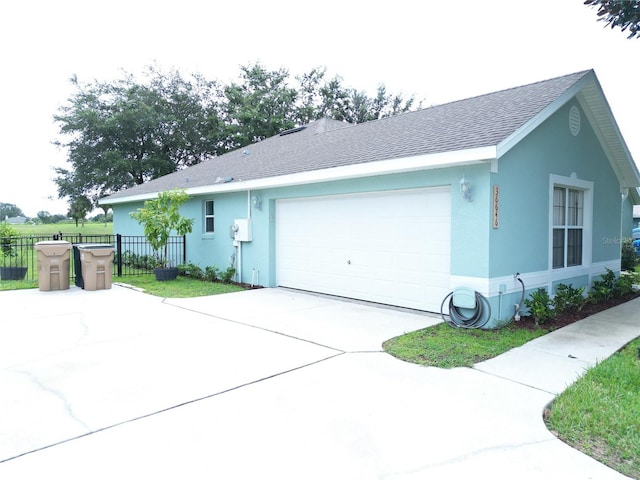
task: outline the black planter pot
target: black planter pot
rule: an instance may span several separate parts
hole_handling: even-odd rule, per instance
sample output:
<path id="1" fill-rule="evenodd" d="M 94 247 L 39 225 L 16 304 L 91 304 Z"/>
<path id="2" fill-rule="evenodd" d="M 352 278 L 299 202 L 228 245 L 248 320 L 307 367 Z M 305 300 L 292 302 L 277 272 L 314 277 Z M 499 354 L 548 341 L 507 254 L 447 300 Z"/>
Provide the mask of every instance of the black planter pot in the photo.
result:
<path id="1" fill-rule="evenodd" d="M 0 267 L 0 280 L 22 280 L 25 278 L 27 271 L 27 267 Z"/>
<path id="2" fill-rule="evenodd" d="M 177 266 L 172 268 L 158 268 L 154 269 L 154 272 L 156 280 L 159 281 L 175 280 L 178 275 L 178 270 Z"/>

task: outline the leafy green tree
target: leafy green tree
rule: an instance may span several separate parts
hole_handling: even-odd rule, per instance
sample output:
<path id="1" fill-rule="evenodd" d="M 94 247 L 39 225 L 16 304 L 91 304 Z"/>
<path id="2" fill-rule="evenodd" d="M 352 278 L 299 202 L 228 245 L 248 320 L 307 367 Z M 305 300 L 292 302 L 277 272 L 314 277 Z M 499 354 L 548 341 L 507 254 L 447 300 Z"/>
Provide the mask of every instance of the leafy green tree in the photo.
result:
<path id="1" fill-rule="evenodd" d="M 24 212 L 14 204 L 8 203 L 4 203 L 0 202 L 0 221 L 6 220 L 8 218 L 13 217 L 24 216 Z"/>
<path id="2" fill-rule="evenodd" d="M 144 82 L 136 81 L 130 73 L 113 82 L 80 83 L 75 76 L 70 80 L 77 90 L 54 117 L 60 129 L 60 138 L 54 143 L 68 151 L 68 168 L 56 168 L 59 198 L 87 197 L 95 206 L 99 198 L 198 163 L 208 158 L 276 135 L 282 131 L 326 117 L 353 123 L 359 123 L 408 111 L 414 108 L 414 99 L 388 93 L 381 84 L 375 97 L 370 97 L 364 92 L 345 87 L 340 77 L 326 79 L 326 69 L 318 68 L 292 80 L 286 69 L 270 70 L 257 63 L 242 66 L 239 81 L 224 85 L 196 74 L 187 80 L 176 71 L 165 73 L 154 67 L 147 68 Z"/>
<path id="3" fill-rule="evenodd" d="M 77 227 L 80 220 L 84 227 L 86 217 L 89 212 L 94 208 L 91 202 L 87 197 L 83 196 L 79 196 L 74 198 L 73 198 L 70 204 L 70 209 L 68 213 L 69 217 L 73 218 Z"/>
<path id="4" fill-rule="evenodd" d="M 328 80 L 325 79 L 326 70 L 319 68 L 315 68 L 297 79 L 300 85 L 299 89 L 300 95 L 297 105 L 297 119 L 299 124 L 303 124 L 325 117 L 356 124 L 378 119 L 409 111 L 414 108 L 415 99 L 413 96 L 405 99 L 401 94 L 389 94 L 384 84 L 379 85 L 375 97 L 369 97 L 365 92 L 344 86 L 342 77 L 336 76 Z"/>
<path id="5" fill-rule="evenodd" d="M 46 224 L 52 223 L 52 218 L 51 214 L 47 211 L 39 211 L 37 214 L 37 218 L 39 219 L 41 223 Z"/>
<path id="6" fill-rule="evenodd" d="M 232 83 L 224 88 L 224 116 L 226 125 L 225 148 L 231 150 L 262 140 L 294 127 L 296 123 L 295 110 L 296 90 L 288 86 L 287 81 L 289 74 L 285 69 L 270 71 L 260 64 L 241 66 L 241 83 Z"/>
<path id="7" fill-rule="evenodd" d="M 55 142 L 59 146 L 68 149 L 70 168 L 56 168 L 56 181 L 60 198 L 87 196 L 95 204 L 99 198 L 127 187 L 139 184 L 201 161 L 216 152 L 219 140 L 218 129 L 216 84 L 196 75 L 191 81 L 183 79 L 177 71 L 164 74 L 151 66 L 146 73 L 147 83 L 139 83 L 129 74 L 112 83 L 94 82 L 83 86 L 75 76 L 70 80 L 77 90 L 54 117 L 60 128 L 61 139 Z"/>
<path id="8" fill-rule="evenodd" d="M 163 268 L 167 268 L 169 259 L 168 254 L 168 239 L 173 231 L 181 236 L 191 232 L 193 227 L 194 219 L 183 217 L 179 209 L 181 205 L 188 201 L 190 197 L 184 190 L 177 189 L 169 191 L 160 192 L 156 198 L 144 202 L 144 206 L 130 213 L 131 217 L 142 225 L 145 237 L 154 251 L 159 265 Z"/>
<path id="9" fill-rule="evenodd" d="M 612 28 L 619 27 L 623 32 L 629 30 L 628 38 L 640 37 L 640 0 L 585 0 L 583 4 L 598 8 L 598 21 L 603 21 Z"/>

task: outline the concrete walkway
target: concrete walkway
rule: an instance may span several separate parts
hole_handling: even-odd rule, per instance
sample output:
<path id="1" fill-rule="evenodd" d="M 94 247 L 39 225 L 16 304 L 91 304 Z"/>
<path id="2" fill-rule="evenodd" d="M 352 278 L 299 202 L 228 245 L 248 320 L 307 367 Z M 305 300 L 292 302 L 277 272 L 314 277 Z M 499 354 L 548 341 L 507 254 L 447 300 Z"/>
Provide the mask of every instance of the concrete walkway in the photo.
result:
<path id="1" fill-rule="evenodd" d="M 113 289 L 89 292 L 76 288 L 61 292 L 17 291 L 0 293 L 0 479 L 63 478 L 68 479 L 213 478 L 343 479 L 506 478 L 620 479 L 625 477 L 560 442 L 544 427 L 542 410 L 555 396 L 597 361 L 607 357 L 640 333 L 640 299 L 630 302 L 545 336 L 475 367 L 446 370 L 416 366 L 394 359 L 380 350 L 385 339 L 440 322 L 438 317 L 278 289 L 263 289 L 210 297 L 164 300 L 114 285 Z"/>

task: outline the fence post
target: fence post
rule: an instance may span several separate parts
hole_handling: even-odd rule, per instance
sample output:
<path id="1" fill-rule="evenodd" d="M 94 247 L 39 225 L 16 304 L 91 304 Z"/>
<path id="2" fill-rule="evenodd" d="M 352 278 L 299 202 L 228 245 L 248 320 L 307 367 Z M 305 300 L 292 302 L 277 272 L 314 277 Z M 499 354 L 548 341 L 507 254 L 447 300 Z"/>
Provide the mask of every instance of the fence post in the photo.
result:
<path id="1" fill-rule="evenodd" d="M 122 235 L 117 233 L 116 238 L 116 247 L 117 269 L 117 275 L 118 277 L 122 277 Z"/>
<path id="2" fill-rule="evenodd" d="M 187 263 L 186 254 L 186 235 L 183 235 L 183 263 L 185 264 Z"/>

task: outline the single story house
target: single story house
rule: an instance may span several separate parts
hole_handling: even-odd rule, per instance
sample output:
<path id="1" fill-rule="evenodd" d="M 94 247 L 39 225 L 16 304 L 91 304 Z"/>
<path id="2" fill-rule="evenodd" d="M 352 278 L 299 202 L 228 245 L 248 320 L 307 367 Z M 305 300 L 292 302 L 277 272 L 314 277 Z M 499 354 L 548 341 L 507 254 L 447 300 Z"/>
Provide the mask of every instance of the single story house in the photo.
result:
<path id="1" fill-rule="evenodd" d="M 467 287 L 485 296 L 491 306 L 489 328 L 510 319 L 522 295 L 521 279 L 528 293 L 543 286 L 552 294 L 559 283 L 586 287 L 607 269 L 620 272 L 620 238 L 631 235 L 633 205 L 640 204 L 640 175 L 616 123 L 594 71 L 589 70 L 357 125 L 323 119 L 104 198 L 101 203 L 113 207 L 115 230 L 122 234 L 141 234 L 141 228 L 128 214 L 161 191 L 184 188 L 192 198 L 182 209 L 184 215 L 196 219 L 194 231 L 187 236 L 187 260 L 201 266 L 236 267 L 238 281 L 270 287 L 280 286 L 439 313 L 443 299 L 456 287 Z"/>
<path id="2" fill-rule="evenodd" d="M 23 216 L 18 216 L 14 217 L 9 217 L 4 220 L 9 224 L 23 224 L 27 222 L 27 218 Z"/>

